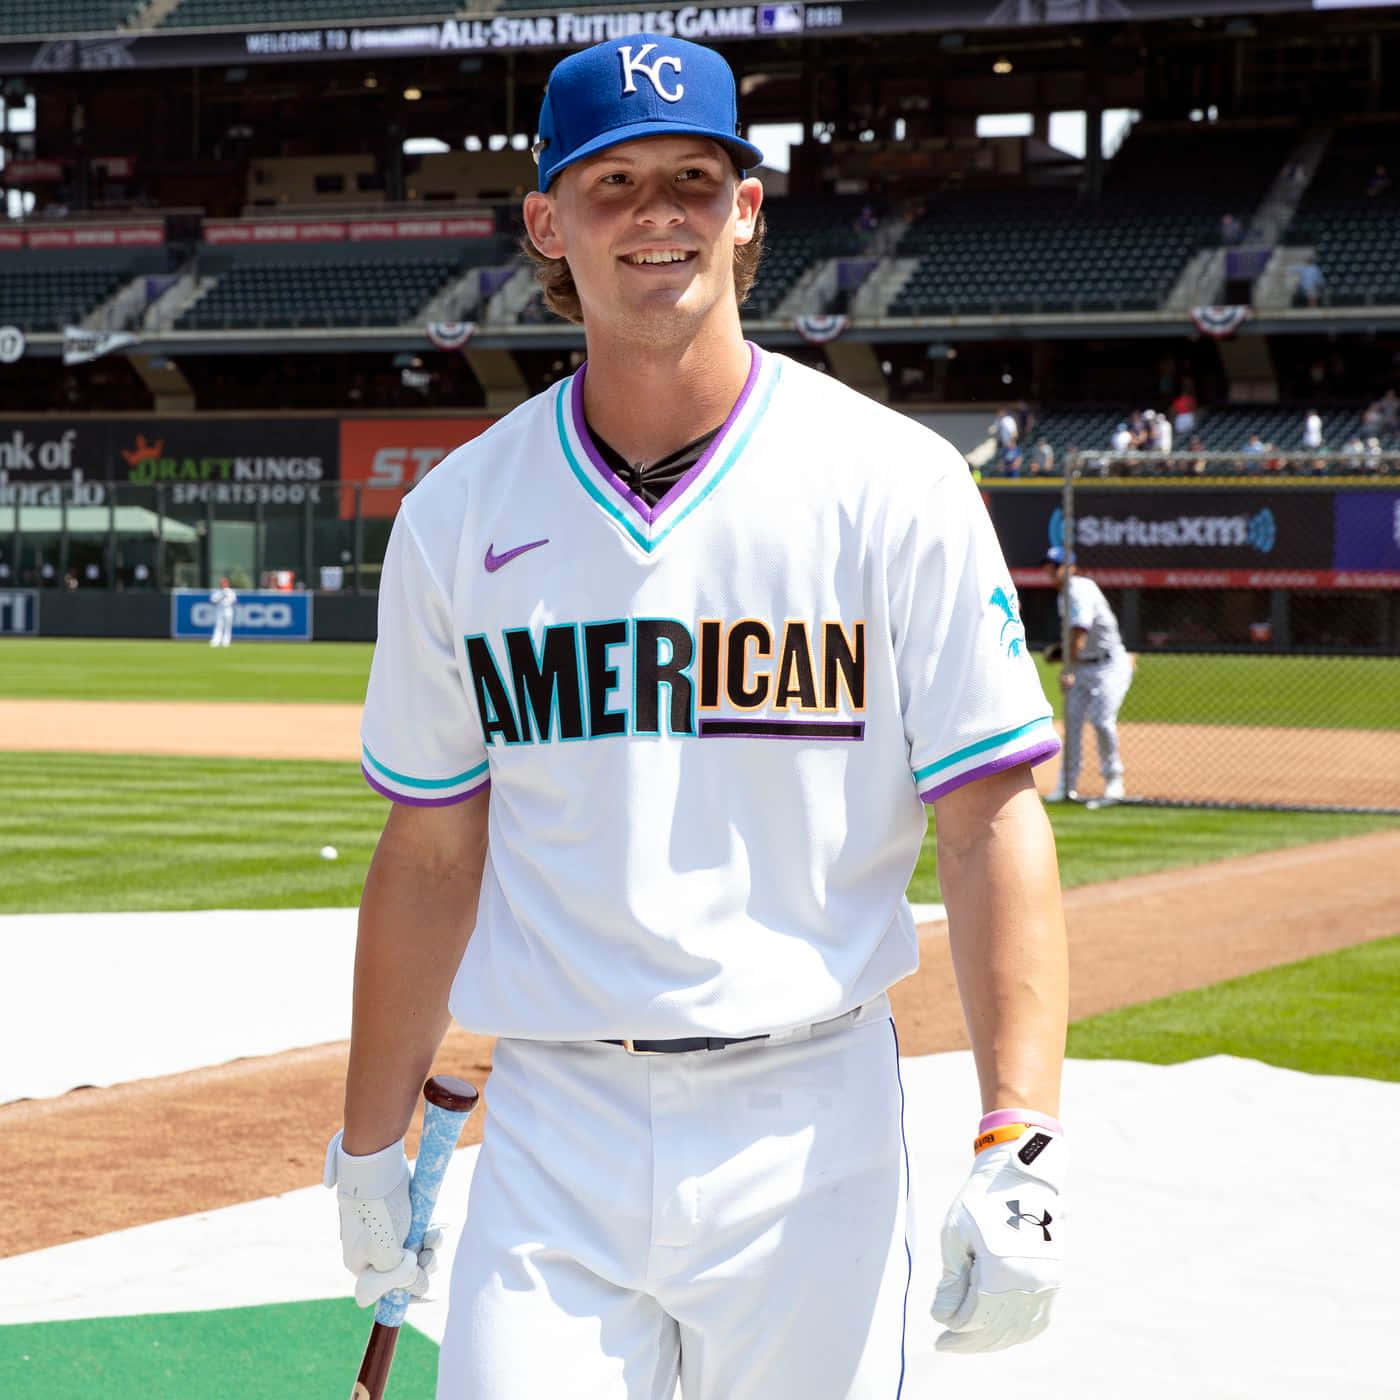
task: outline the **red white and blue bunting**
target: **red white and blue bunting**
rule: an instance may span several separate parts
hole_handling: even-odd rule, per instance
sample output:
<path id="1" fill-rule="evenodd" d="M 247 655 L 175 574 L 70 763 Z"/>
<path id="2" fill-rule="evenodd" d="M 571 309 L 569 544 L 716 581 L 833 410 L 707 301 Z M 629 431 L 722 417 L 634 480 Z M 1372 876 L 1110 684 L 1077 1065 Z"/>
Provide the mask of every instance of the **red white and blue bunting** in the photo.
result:
<path id="1" fill-rule="evenodd" d="M 446 351 L 462 349 L 469 341 L 476 331 L 476 322 L 432 322 L 427 325 L 427 337 L 436 348 Z"/>
<path id="2" fill-rule="evenodd" d="M 1250 307 L 1243 305 L 1210 305 L 1193 307 L 1190 314 L 1193 324 L 1202 333 L 1216 339 L 1227 338 L 1235 334 L 1250 315 Z"/>
<path id="3" fill-rule="evenodd" d="M 807 343 L 819 345 L 827 343 L 839 337 L 849 324 L 849 316 L 834 314 L 805 314 L 797 317 L 794 322 L 795 329 Z"/>

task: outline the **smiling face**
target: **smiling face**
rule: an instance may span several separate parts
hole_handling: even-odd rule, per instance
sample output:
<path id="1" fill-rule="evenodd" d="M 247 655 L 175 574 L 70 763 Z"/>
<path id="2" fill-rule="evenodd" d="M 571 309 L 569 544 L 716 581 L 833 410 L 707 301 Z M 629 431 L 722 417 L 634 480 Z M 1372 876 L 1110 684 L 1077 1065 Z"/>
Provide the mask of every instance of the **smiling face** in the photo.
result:
<path id="1" fill-rule="evenodd" d="M 740 180 L 725 149 L 709 139 L 683 135 L 645 138 L 621 144 L 563 170 L 547 194 L 532 193 L 525 199 L 524 218 L 532 243 L 546 257 L 567 259 L 588 330 L 655 344 L 691 338 L 708 317 L 737 316 L 733 266 L 735 246 L 752 240 L 763 191 L 757 179 Z"/>

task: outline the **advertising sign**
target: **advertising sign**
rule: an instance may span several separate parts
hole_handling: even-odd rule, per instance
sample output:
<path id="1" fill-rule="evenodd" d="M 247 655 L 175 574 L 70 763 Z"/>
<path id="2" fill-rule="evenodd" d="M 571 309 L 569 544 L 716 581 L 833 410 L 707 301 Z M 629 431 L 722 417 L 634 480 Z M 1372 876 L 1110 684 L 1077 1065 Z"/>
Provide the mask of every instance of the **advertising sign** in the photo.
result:
<path id="1" fill-rule="evenodd" d="M 1335 560 L 1337 569 L 1366 570 L 1400 570 L 1400 490 L 1347 492 L 1338 494 L 1334 516 Z"/>
<path id="2" fill-rule="evenodd" d="M 250 245 L 301 243 L 487 238 L 496 232 L 496 221 L 491 213 L 442 217 L 406 217 L 390 219 L 370 216 L 347 219 L 306 218 L 286 220 L 249 218 L 205 221 L 203 225 L 204 242 L 213 245 L 235 244 Z"/>
<path id="3" fill-rule="evenodd" d="M 393 518 L 405 494 L 454 448 L 471 440 L 491 426 L 495 418 L 479 417 L 392 419 L 347 419 L 340 424 L 340 481 L 363 483 L 361 511 L 365 518 Z M 340 518 L 353 519 L 356 513 L 355 492 L 341 491 Z"/>
<path id="4" fill-rule="evenodd" d="M 39 597 L 37 590 L 25 589 L 21 590 L 0 590 L 0 635 L 38 635 Z"/>
<path id="5" fill-rule="evenodd" d="M 313 594 L 265 590 L 238 593 L 232 636 L 234 640 L 268 640 L 311 641 Z M 216 610 L 206 590 L 177 589 L 171 595 L 171 635 L 175 639 L 208 641 L 214 628 Z"/>

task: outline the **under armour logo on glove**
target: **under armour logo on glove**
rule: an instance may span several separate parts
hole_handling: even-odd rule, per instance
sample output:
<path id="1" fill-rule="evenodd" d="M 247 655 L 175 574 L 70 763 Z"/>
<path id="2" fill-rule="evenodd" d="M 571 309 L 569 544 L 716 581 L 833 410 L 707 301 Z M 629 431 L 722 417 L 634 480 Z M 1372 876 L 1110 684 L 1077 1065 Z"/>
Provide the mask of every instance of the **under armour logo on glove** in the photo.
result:
<path id="1" fill-rule="evenodd" d="M 1031 1213 L 1021 1211 L 1019 1199 L 1006 1202 L 1010 1214 L 1007 1223 L 1013 1228 L 1019 1230 L 1021 1221 L 1025 1219 L 1029 1224 L 1039 1227 L 1043 1232 L 1044 1241 L 1048 1243 L 1052 1238 L 1048 1227 L 1052 1222 L 1053 1218 L 1047 1210 L 1042 1217 L 1038 1217 Z"/>

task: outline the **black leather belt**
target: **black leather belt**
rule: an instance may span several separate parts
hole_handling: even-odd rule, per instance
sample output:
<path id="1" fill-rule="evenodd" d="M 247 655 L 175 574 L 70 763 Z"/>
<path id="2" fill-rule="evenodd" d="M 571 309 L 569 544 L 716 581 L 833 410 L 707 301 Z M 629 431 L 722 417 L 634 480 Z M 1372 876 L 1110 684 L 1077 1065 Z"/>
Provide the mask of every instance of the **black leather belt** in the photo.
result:
<path id="1" fill-rule="evenodd" d="M 663 1040 L 608 1039 L 599 1043 L 620 1046 L 632 1054 L 645 1055 L 683 1053 L 705 1050 L 719 1050 L 732 1045 L 766 1040 L 770 1037 L 766 1034 L 737 1038 L 709 1037 L 693 1037 Z"/>

